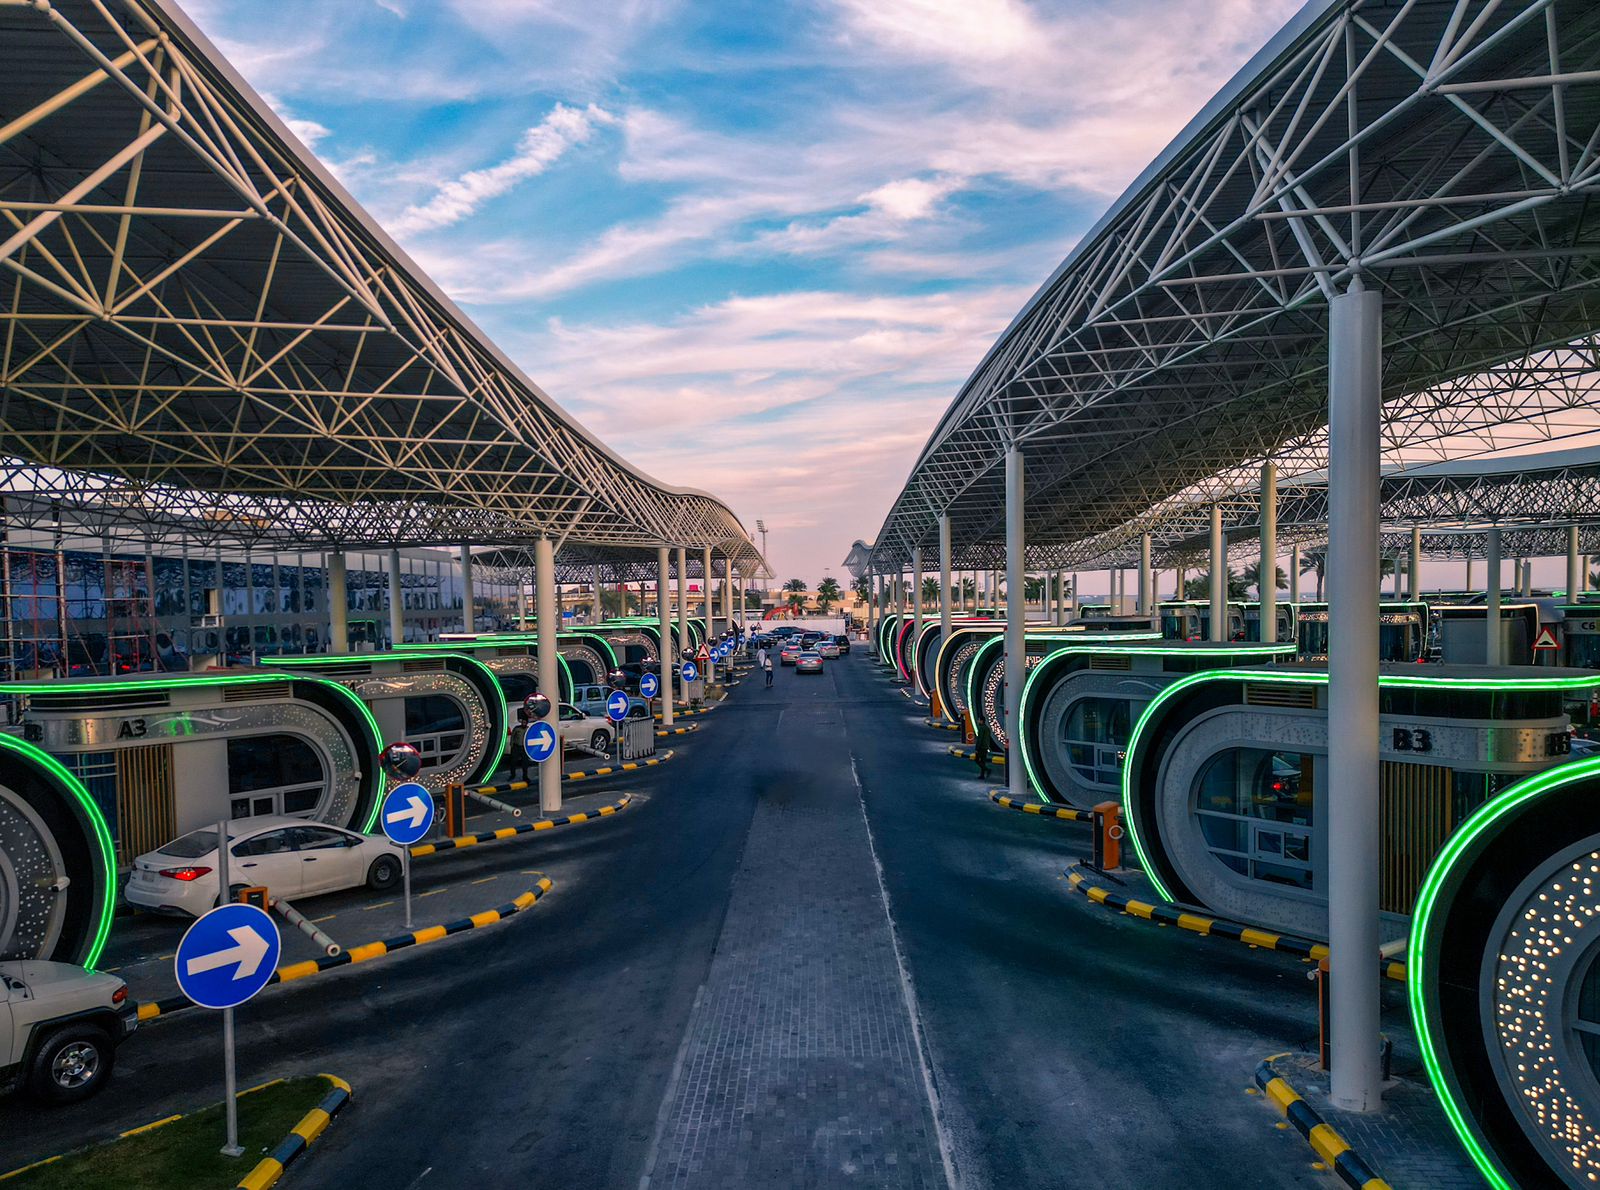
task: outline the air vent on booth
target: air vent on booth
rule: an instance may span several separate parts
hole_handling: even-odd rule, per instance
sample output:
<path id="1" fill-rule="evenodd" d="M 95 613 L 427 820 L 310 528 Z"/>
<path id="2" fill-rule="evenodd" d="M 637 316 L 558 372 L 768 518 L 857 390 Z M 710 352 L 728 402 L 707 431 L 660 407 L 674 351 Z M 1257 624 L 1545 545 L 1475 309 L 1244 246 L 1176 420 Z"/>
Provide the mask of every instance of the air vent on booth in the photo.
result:
<path id="1" fill-rule="evenodd" d="M 1308 709 L 1314 709 L 1317 705 L 1317 686 L 1308 683 L 1264 682 L 1246 682 L 1244 689 L 1244 700 L 1247 705 Z"/>
<path id="2" fill-rule="evenodd" d="M 424 660 L 407 660 L 402 663 L 402 672 L 411 673 L 425 673 L 436 672 L 441 668 L 439 662 Z"/>
<path id="3" fill-rule="evenodd" d="M 268 699 L 289 698 L 292 691 L 289 682 L 275 682 L 273 683 L 251 683 L 225 687 L 223 691 L 223 702 L 228 703 L 252 703 Z"/>
<path id="4" fill-rule="evenodd" d="M 27 696 L 30 710 L 41 712 L 79 712 L 93 714 L 107 711 L 158 708 L 170 705 L 170 694 L 164 690 L 136 689 L 119 691 L 101 686 L 93 692 L 64 689 L 59 692 L 37 693 Z"/>
<path id="5" fill-rule="evenodd" d="M 1105 670 L 1126 671 L 1131 669 L 1131 657 L 1125 654 L 1119 655 L 1091 655 L 1090 670 Z"/>
<path id="6" fill-rule="evenodd" d="M 355 662 L 353 663 L 336 663 L 317 666 L 313 671 L 317 676 L 335 679 L 370 675 L 372 666 L 369 662 Z"/>

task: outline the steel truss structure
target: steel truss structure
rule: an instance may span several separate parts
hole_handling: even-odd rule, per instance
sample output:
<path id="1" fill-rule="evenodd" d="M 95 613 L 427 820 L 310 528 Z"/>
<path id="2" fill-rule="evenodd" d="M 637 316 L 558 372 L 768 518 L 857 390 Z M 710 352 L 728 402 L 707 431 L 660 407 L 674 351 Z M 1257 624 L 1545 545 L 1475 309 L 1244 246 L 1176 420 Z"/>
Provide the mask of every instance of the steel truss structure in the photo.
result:
<path id="1" fill-rule="evenodd" d="M 608 451 L 521 372 L 402 252 L 169 0 L 0 0 L 0 444 L 0 486 L 36 505 L 104 514 L 110 523 L 290 547 L 556 540 L 749 551 L 748 535 L 729 509 L 706 493 L 661 485 Z"/>
<path id="2" fill-rule="evenodd" d="M 618 546 L 601 546 L 585 543 L 568 543 L 556 553 L 556 582 L 566 584 L 586 584 L 598 577 L 602 583 L 655 583 L 659 577 L 656 551 Z M 500 581 L 531 581 L 534 563 L 531 551 L 512 546 L 479 552 L 474 555 L 474 571 Z M 753 546 L 746 551 L 712 555 L 712 579 L 727 579 L 730 566 L 742 580 L 775 577 Z M 684 579 L 705 577 L 703 559 L 699 551 L 685 551 Z M 668 579 L 675 579 L 679 575 L 673 551 L 669 556 Z"/>
<path id="3" fill-rule="evenodd" d="M 933 547 L 940 514 L 949 514 L 959 568 L 993 565 L 1003 553 L 1003 454 L 1014 444 L 1025 454 L 1028 485 L 1024 533 L 1035 566 L 1071 565 L 1075 556 L 1099 556 L 1181 505 L 1229 497 L 1255 484 L 1259 462 L 1273 459 L 1288 477 L 1326 466 L 1328 300 L 1358 277 L 1383 297 L 1385 446 L 1392 462 L 1491 450 L 1595 430 L 1600 258 L 1600 6 L 1578 0 L 1331 0 L 1309 4 L 1188 126 L 1081 241 L 990 350 L 934 431 L 877 537 L 871 562 L 879 570 L 903 568 L 913 546 Z"/>

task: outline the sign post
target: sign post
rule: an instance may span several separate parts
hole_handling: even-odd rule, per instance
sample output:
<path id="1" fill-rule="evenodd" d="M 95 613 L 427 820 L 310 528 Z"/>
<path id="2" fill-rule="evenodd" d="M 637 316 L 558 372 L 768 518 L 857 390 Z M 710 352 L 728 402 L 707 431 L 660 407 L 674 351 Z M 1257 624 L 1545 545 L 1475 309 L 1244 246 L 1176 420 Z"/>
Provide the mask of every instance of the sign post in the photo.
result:
<path id="1" fill-rule="evenodd" d="M 660 689 L 660 680 L 655 673 L 645 672 L 640 676 L 639 687 L 641 696 L 646 700 L 647 708 L 647 714 L 653 725 L 654 717 L 654 703 Z"/>
<path id="2" fill-rule="evenodd" d="M 245 1152 L 238 1142 L 237 1087 L 233 1009 L 256 995 L 274 977 L 281 948 L 281 937 L 272 916 L 251 904 L 229 903 L 228 823 L 222 820 L 217 826 L 218 843 L 219 905 L 196 920 L 185 933 L 173 958 L 178 990 L 195 1005 L 222 1010 L 226 1115 L 226 1143 L 220 1152 L 232 1158 Z"/>
<path id="3" fill-rule="evenodd" d="M 401 849 L 405 910 L 405 929 L 413 928 L 410 867 L 410 847 L 421 840 L 432 826 L 434 817 L 434 803 L 431 795 L 425 787 L 415 782 L 405 782 L 394 787 L 384 799 L 380 815 L 384 834 Z"/>
<path id="4" fill-rule="evenodd" d="M 625 690 L 615 688 L 607 698 L 607 716 L 615 726 L 613 736 L 618 761 L 620 761 L 621 751 L 621 728 L 630 708 L 630 700 Z"/>

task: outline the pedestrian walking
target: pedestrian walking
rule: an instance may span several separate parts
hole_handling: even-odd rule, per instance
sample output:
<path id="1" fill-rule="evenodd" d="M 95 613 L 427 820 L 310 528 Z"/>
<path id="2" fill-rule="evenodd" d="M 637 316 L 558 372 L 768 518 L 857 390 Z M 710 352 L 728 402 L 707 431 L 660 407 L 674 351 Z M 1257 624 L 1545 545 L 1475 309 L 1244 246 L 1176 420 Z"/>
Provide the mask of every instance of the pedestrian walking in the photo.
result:
<path id="1" fill-rule="evenodd" d="M 758 648 L 756 652 L 756 661 L 758 668 L 766 669 L 767 653 L 767 649 L 763 646 Z"/>
<path id="2" fill-rule="evenodd" d="M 507 750 L 509 758 L 508 781 L 529 780 L 529 761 L 524 744 L 527 730 L 531 721 L 527 707 L 518 707 L 517 712 L 517 721 L 508 731 L 508 743 Z"/>
<path id="3" fill-rule="evenodd" d="M 774 665 L 770 656 L 766 656 L 763 662 L 763 667 L 765 675 L 765 684 L 767 688 L 772 688 L 774 680 Z"/>
<path id="4" fill-rule="evenodd" d="M 991 743 L 989 733 L 986 726 L 980 722 L 975 738 L 974 756 L 978 768 L 980 779 L 989 780 L 989 770 L 991 759 Z"/>

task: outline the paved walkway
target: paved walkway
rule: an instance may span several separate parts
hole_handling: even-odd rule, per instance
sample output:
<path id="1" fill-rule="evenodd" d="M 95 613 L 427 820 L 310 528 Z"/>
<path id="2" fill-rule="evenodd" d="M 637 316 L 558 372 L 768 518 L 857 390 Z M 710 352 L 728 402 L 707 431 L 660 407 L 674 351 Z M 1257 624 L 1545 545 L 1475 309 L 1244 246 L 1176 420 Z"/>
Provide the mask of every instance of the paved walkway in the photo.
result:
<path id="1" fill-rule="evenodd" d="M 746 1187 L 764 1185 L 934 1187 L 946 1182 L 916 1040 L 831 677 L 799 677 L 786 673 L 772 693 L 759 689 L 746 697 L 772 700 L 779 712 L 771 730 L 747 746 L 768 750 L 770 764 L 757 781 L 757 804 L 706 984 L 688 1026 L 678 1071 L 665 1101 L 653 1165 L 643 1184 L 653 1187 Z"/>

